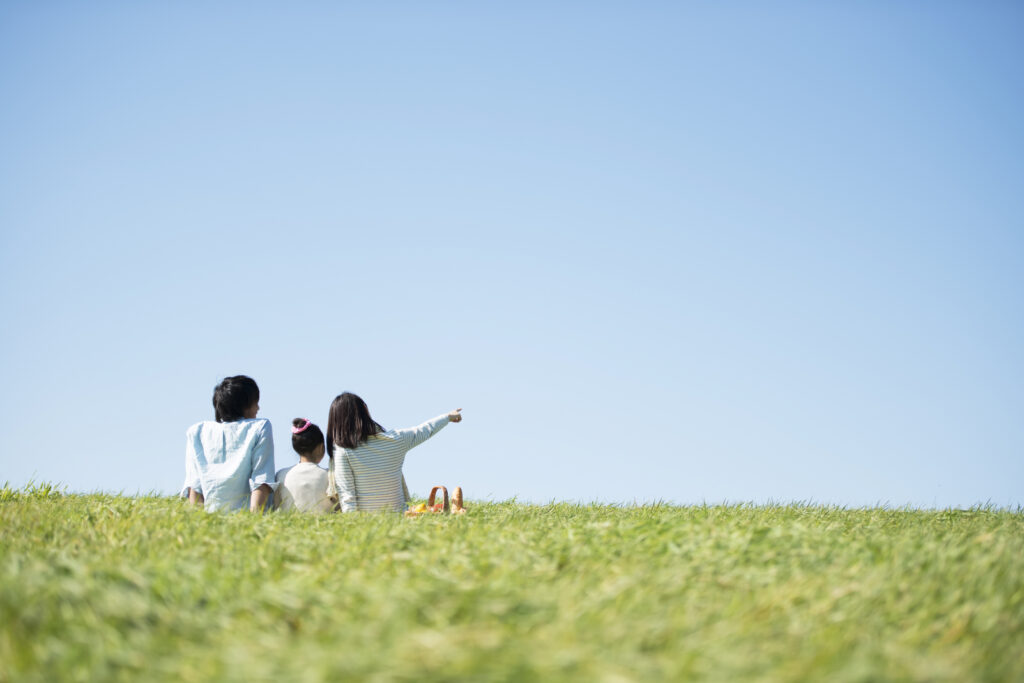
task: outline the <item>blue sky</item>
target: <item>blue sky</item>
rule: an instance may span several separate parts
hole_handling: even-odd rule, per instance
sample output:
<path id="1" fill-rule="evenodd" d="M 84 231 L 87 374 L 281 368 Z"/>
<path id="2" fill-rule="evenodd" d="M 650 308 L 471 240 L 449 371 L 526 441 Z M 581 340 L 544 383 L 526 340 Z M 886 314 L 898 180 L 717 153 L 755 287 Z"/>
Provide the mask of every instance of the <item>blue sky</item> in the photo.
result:
<path id="1" fill-rule="evenodd" d="M 344 389 L 361 394 L 385 427 L 405 427 L 460 406 L 466 418 L 410 454 L 405 471 L 413 492 L 461 484 L 470 498 L 605 501 L 780 501 L 937 506 L 1024 505 L 1024 126 L 1024 10 L 1013 3 L 87 3 L 0 3 L 0 482 L 55 481 L 74 491 L 176 491 L 183 478 L 184 429 L 211 416 L 211 389 L 226 374 L 249 373 L 262 387 L 261 414 L 275 424 L 278 467 L 292 465 L 289 419 L 302 415 L 324 425 L 330 400 Z"/>

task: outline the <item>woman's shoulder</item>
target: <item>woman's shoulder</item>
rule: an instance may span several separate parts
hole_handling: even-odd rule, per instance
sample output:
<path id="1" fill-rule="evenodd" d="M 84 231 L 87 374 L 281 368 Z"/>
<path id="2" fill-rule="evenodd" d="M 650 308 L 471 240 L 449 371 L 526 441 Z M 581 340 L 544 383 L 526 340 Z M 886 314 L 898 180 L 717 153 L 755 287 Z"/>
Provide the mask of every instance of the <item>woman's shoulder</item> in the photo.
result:
<path id="1" fill-rule="evenodd" d="M 393 441 L 401 438 L 401 430 L 393 429 L 389 429 L 375 434 L 368 437 L 368 441 L 373 440 Z"/>
<path id="2" fill-rule="evenodd" d="M 368 446 L 372 447 L 376 445 L 395 441 L 401 438 L 400 430 L 386 430 L 368 436 L 365 441 L 361 442 L 354 448 L 348 448 L 336 443 L 334 446 L 335 453 L 352 452 Z"/>

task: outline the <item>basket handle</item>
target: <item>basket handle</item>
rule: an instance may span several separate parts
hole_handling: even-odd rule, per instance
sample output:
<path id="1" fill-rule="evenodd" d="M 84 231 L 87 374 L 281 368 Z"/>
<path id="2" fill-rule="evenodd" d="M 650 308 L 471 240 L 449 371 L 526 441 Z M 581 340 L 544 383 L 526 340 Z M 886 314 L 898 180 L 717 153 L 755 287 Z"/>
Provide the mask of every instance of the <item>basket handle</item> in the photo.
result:
<path id="1" fill-rule="evenodd" d="M 443 486 L 434 486 L 431 490 L 427 504 L 429 507 L 435 505 L 436 494 L 440 489 L 443 493 L 443 511 L 446 513 L 450 512 L 450 502 L 447 488 Z"/>

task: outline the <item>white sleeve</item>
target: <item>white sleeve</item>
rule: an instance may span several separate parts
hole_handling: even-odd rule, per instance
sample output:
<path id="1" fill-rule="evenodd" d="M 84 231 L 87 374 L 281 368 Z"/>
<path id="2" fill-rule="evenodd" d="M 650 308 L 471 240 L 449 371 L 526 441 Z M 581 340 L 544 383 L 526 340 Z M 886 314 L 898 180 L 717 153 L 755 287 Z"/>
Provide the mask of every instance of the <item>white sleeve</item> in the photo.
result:
<path id="1" fill-rule="evenodd" d="M 335 472 L 338 486 L 340 503 L 342 512 L 349 512 L 358 510 L 358 496 L 354 474 L 348 459 L 347 453 L 343 450 L 340 455 L 335 458 L 338 462 Z M 339 471 L 341 476 L 337 478 Z"/>
<path id="2" fill-rule="evenodd" d="M 449 419 L 448 414 L 444 414 L 426 422 L 416 427 L 400 430 L 398 430 L 398 434 L 402 440 L 406 442 L 408 448 L 412 448 L 421 444 L 427 440 L 449 423 Z"/>
<path id="3" fill-rule="evenodd" d="M 281 502 L 281 498 L 284 494 L 284 490 L 281 486 L 287 473 L 288 469 L 286 468 L 278 472 L 275 479 L 277 486 L 274 490 L 271 497 L 271 507 L 276 510 L 280 508 Z"/>
<path id="4" fill-rule="evenodd" d="M 185 463 L 185 479 L 182 490 L 181 496 L 187 498 L 190 489 L 201 495 L 203 493 L 196 452 L 194 446 L 195 438 L 191 429 L 187 431 L 186 440 Z"/>

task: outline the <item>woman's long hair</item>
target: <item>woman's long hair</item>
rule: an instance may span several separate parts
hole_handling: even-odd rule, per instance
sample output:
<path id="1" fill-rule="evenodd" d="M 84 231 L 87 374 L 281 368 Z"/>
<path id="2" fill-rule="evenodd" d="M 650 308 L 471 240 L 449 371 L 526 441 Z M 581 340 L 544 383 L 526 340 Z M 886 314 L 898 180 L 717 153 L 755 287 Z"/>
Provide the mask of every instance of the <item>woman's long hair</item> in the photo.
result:
<path id="1" fill-rule="evenodd" d="M 365 403 L 360 397 L 347 391 L 337 396 L 331 404 L 327 425 L 327 454 L 332 457 L 335 446 L 346 448 L 355 448 L 371 436 L 384 431 L 383 427 L 372 419 Z"/>

